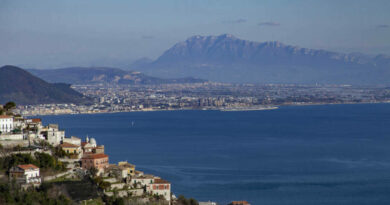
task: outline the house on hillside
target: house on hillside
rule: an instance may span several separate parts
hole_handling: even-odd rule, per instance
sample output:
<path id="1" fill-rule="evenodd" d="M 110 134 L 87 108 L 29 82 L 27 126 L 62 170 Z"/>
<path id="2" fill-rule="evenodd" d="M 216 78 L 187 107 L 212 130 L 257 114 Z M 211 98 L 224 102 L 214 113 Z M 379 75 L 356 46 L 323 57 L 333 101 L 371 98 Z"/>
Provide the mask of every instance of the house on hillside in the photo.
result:
<path id="1" fill-rule="evenodd" d="M 9 133 L 14 129 L 14 123 L 13 116 L 5 115 L 0 115 L 0 134 Z"/>
<path id="2" fill-rule="evenodd" d="M 81 159 L 82 164 L 82 168 L 88 170 L 92 168 L 92 167 L 97 169 L 98 170 L 98 174 L 103 173 L 105 168 L 108 167 L 109 163 L 109 159 L 108 155 L 101 153 L 97 154 L 92 153 L 88 154 L 84 154 L 82 158 Z"/>
<path id="3" fill-rule="evenodd" d="M 81 153 L 82 152 L 81 148 L 82 147 L 78 145 L 65 142 L 61 144 L 60 145 L 61 149 L 66 153 L 69 154 L 73 154 L 77 155 Z"/>
<path id="4" fill-rule="evenodd" d="M 38 186 L 41 184 L 40 169 L 36 166 L 32 164 L 23 164 L 25 165 L 20 165 L 13 167 L 9 170 L 9 174 L 10 180 L 11 180 L 15 179 L 17 183 L 24 185 L 27 185 Z"/>
<path id="5" fill-rule="evenodd" d="M 131 164 L 126 161 L 120 161 L 119 163 L 118 161 L 118 166 L 123 168 L 127 170 L 127 174 L 130 176 L 134 176 L 135 174 L 135 165 Z"/>
<path id="6" fill-rule="evenodd" d="M 159 195 L 164 197 L 166 201 L 171 201 L 171 183 L 163 179 L 157 178 L 155 178 L 152 184 L 150 184 L 147 188 L 147 192 L 151 193 L 153 195 Z"/>

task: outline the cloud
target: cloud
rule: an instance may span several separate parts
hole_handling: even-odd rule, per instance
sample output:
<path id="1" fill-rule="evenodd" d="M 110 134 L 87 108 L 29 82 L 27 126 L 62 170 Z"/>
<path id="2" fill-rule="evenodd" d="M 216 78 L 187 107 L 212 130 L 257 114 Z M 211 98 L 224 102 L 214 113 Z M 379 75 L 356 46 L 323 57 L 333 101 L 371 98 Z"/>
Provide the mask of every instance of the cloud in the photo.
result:
<path id="1" fill-rule="evenodd" d="M 148 35 L 142 35 L 142 38 L 145 39 L 154 39 L 154 36 Z"/>
<path id="2" fill-rule="evenodd" d="M 240 19 L 225 21 L 223 23 L 235 24 L 239 24 L 247 22 L 247 20 L 245 19 L 240 18 Z"/>
<path id="3" fill-rule="evenodd" d="M 379 24 L 381 25 L 377 25 L 376 28 L 384 29 L 385 28 L 390 28 L 390 25 L 386 24 Z"/>
<path id="4" fill-rule="evenodd" d="M 258 23 L 258 26 L 280 26 L 280 23 L 276 22 L 262 22 Z"/>

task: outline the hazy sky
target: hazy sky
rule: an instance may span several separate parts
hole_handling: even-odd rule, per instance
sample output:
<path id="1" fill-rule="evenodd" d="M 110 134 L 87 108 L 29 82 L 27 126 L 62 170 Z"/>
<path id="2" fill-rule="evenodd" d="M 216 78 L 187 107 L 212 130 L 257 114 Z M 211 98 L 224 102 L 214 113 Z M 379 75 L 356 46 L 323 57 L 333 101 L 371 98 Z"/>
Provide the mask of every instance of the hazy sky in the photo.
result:
<path id="1" fill-rule="evenodd" d="M 137 1 L 127 0 L 0 0 L 0 64 L 11 64 L 25 67 L 50 68 L 80 65 L 85 66 L 113 66 L 124 67 L 140 57 L 156 58 L 175 43 L 194 35 L 217 35 L 228 33 L 240 38 L 257 41 L 275 40 L 288 44 L 311 48 L 320 48 L 345 52 L 360 52 L 372 54 L 386 53 L 390 55 L 390 0 L 271 0 L 267 1 L 257 0 L 141 0 Z"/>

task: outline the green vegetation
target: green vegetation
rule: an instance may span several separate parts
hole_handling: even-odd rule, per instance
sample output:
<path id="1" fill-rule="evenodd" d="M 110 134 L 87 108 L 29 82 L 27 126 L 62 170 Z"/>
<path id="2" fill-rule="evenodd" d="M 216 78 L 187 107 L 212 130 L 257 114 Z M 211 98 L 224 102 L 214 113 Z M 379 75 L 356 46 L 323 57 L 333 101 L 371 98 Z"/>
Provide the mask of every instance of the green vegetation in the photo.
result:
<path id="1" fill-rule="evenodd" d="M 37 189 L 32 188 L 26 191 L 21 190 L 14 184 L 2 183 L 0 186 L 0 204 L 19 205 L 68 205 L 72 204 L 70 199 L 63 195 L 53 191 L 50 189 L 50 185 L 46 184 L 42 184 L 41 188 Z"/>
<path id="2" fill-rule="evenodd" d="M 10 111 L 17 106 L 16 105 L 14 102 L 10 101 L 11 102 L 7 102 L 5 105 L 1 106 L 0 104 L 0 115 L 7 114 L 13 114 Z"/>
<path id="3" fill-rule="evenodd" d="M 9 101 L 11 102 L 7 102 L 3 107 L 3 108 L 5 111 L 9 111 L 14 108 L 16 107 L 16 106 L 15 102 Z"/>
<path id="4" fill-rule="evenodd" d="M 33 157 L 29 154 L 14 154 L 1 158 L 0 159 L 0 170 L 3 170 L 7 172 L 11 167 L 22 164 L 33 164 L 45 170 L 64 171 L 66 168 L 65 164 L 60 161 L 59 161 L 54 157 L 49 154 L 36 152 Z"/>
<path id="5" fill-rule="evenodd" d="M 108 182 L 104 181 L 102 177 L 98 176 L 99 177 L 96 177 L 93 179 L 95 184 L 98 184 L 96 185 L 100 188 L 98 189 L 105 190 L 110 187 L 111 184 Z"/>
<path id="6" fill-rule="evenodd" d="M 177 200 L 177 204 L 175 205 L 197 205 L 199 204 L 195 199 L 191 198 L 187 199 L 182 195 L 180 195 Z"/>

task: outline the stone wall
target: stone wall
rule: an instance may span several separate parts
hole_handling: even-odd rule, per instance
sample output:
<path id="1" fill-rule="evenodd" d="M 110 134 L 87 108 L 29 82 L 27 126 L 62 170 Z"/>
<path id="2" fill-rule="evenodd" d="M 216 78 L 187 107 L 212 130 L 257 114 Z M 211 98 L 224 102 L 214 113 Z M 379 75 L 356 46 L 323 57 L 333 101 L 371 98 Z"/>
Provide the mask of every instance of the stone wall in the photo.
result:
<path id="1" fill-rule="evenodd" d="M 0 140 L 0 144 L 4 147 L 6 148 L 10 148 L 20 145 L 18 146 L 24 147 L 28 147 L 29 145 L 29 141 L 27 140 Z"/>

